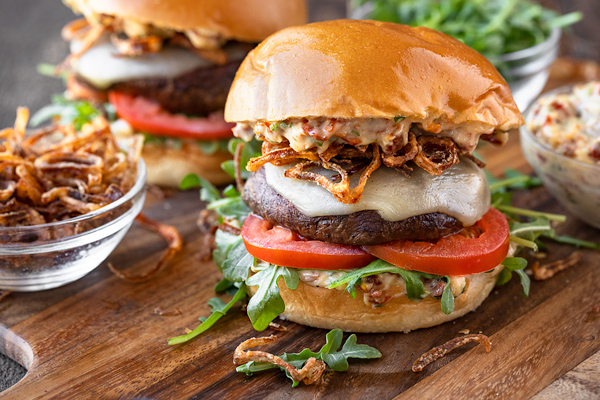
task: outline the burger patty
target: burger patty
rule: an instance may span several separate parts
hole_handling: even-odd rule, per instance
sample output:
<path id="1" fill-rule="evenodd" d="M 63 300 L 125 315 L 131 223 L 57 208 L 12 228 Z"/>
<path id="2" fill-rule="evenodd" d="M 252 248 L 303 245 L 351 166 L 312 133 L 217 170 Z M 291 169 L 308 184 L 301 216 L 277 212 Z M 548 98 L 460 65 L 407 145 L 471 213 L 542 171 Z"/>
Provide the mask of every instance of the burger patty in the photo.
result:
<path id="1" fill-rule="evenodd" d="M 415 216 L 399 221 L 390 222 L 384 219 L 374 210 L 361 211 L 346 215 L 335 215 L 315 217 L 310 217 L 303 214 L 288 200 L 279 194 L 267 183 L 264 168 L 251 174 L 245 185 L 243 193 L 243 199 L 253 212 L 273 224 L 285 227 L 307 238 L 334 243 L 350 245 L 366 245 L 379 244 L 397 240 L 434 240 L 460 231 L 463 226 L 458 220 L 445 214 L 436 212 Z"/>
<path id="2" fill-rule="evenodd" d="M 223 110 L 229 89 L 233 81 L 235 74 L 241 63 L 240 59 L 221 66 L 215 65 L 208 67 L 201 67 L 174 78 L 147 78 L 130 80 L 113 84 L 108 90 L 115 90 L 135 96 L 141 96 L 159 103 L 162 108 L 174 113 L 183 113 L 193 115 L 206 115 L 215 111 Z M 76 76 L 77 83 L 97 92 L 94 86 L 80 77 Z"/>

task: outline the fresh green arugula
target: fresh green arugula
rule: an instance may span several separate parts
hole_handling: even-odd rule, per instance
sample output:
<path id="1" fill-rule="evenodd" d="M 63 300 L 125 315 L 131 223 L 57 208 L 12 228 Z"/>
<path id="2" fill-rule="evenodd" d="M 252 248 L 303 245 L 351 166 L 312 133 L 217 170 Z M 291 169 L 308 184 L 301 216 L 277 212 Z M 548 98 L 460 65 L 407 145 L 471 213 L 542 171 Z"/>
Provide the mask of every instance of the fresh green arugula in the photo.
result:
<path id="1" fill-rule="evenodd" d="M 114 121 L 116 117 L 114 109 L 109 103 L 102 104 L 103 111 L 98 108 L 89 102 L 81 100 L 73 100 L 69 99 L 64 95 L 52 95 L 51 104 L 45 106 L 36 112 L 31 118 L 30 123 L 31 127 L 36 127 L 45 122 L 56 118 L 61 125 L 73 124 L 76 130 L 80 130 L 84 124 L 90 122 L 98 116 L 103 115 L 107 116 L 109 121 Z"/>
<path id="2" fill-rule="evenodd" d="M 254 138 L 249 142 L 243 142 L 241 139 L 236 138 L 229 140 L 228 146 L 228 150 L 234 156 L 237 146 L 244 143 L 240 161 L 241 169 L 241 176 L 244 180 L 248 179 L 250 172 L 246 170 L 245 166 L 251 158 L 258 157 L 261 155 L 261 144 L 258 140 Z M 235 177 L 235 168 L 233 160 L 228 160 L 221 163 L 221 168 L 232 177 Z"/>
<path id="3" fill-rule="evenodd" d="M 528 275 L 523 271 L 527 265 L 527 261 L 525 259 L 518 257 L 508 257 L 501 263 L 505 266 L 500 273 L 498 278 L 497 285 L 503 285 L 510 281 L 512 277 L 512 273 L 514 272 L 518 274 L 520 278 L 521 284 L 523 288 L 523 292 L 524 296 L 528 297 L 530 289 L 530 279 Z"/>
<path id="4" fill-rule="evenodd" d="M 343 333 L 340 329 L 334 329 L 327 333 L 326 338 L 326 344 L 316 353 L 307 348 L 298 353 L 284 353 L 280 358 L 297 368 L 302 368 L 309 358 L 313 357 L 326 363 L 328 367 L 335 371 L 346 371 L 349 367 L 348 359 L 352 358 L 363 359 L 369 359 L 380 358 L 382 355 L 378 350 L 370 346 L 363 344 L 357 344 L 357 338 L 355 334 L 350 335 L 342 347 Z M 281 367 L 265 362 L 257 362 L 251 361 L 251 362 L 238 366 L 235 371 L 245 373 L 250 376 L 257 372 L 275 368 L 279 368 L 284 371 Z M 286 374 L 293 382 L 293 387 L 297 386 L 299 382 L 293 380 L 286 370 Z"/>
<path id="5" fill-rule="evenodd" d="M 297 272 L 292 268 L 288 268 L 269 264 L 247 279 L 245 283 L 249 286 L 258 286 L 257 292 L 251 297 L 247 307 L 247 312 L 255 330 L 261 331 L 267 328 L 270 323 L 285 310 L 285 305 L 279 290 L 279 278 L 283 278 L 283 281 L 288 288 L 292 290 L 296 289 L 299 283 L 299 277 Z"/>
<path id="6" fill-rule="evenodd" d="M 58 72 L 57 74 L 57 66 L 52 64 L 46 63 L 41 63 L 37 65 L 37 72 L 42 75 L 47 76 L 54 78 L 59 78 L 63 80 L 64 81 L 66 81 L 67 76 L 67 72 L 66 71 Z"/>
<path id="7" fill-rule="evenodd" d="M 400 275 L 404 281 L 406 286 L 407 295 L 411 300 L 416 301 L 420 300 L 427 296 L 428 292 L 424 290 L 423 279 L 444 279 L 447 283 L 441 298 L 441 308 L 444 313 L 449 314 L 454 310 L 454 298 L 451 290 L 449 277 L 444 277 L 417 271 L 413 271 L 400 268 L 380 259 L 376 259 L 368 265 L 362 268 L 354 270 L 337 279 L 327 286 L 329 290 L 346 284 L 346 290 L 350 293 L 353 298 L 356 298 L 356 286 L 360 286 L 362 279 L 368 276 L 384 273 L 394 273 Z"/>
<path id="8" fill-rule="evenodd" d="M 201 324 L 196 328 L 187 334 L 169 339 L 167 344 L 172 345 L 186 342 L 201 334 L 210 328 L 229 311 L 232 306 L 239 301 L 245 300 L 247 293 L 247 286 L 242 282 L 231 300 L 226 304 L 218 297 L 211 298 L 208 302 L 208 304 L 212 309 L 211 315 L 208 318 L 200 317 Z"/>
<path id="9" fill-rule="evenodd" d="M 560 15 L 530 0 L 352 0 L 353 5 L 357 6 L 369 3 L 373 10 L 367 15 L 371 19 L 400 23 L 413 26 L 422 26 L 437 30 L 452 36 L 486 56 L 501 72 L 504 66 L 499 56 L 531 47 L 541 43 L 548 39 L 553 28 L 569 26 L 582 18 L 582 12 L 574 12 L 564 15 Z"/>
<path id="10" fill-rule="evenodd" d="M 572 245 L 578 248 L 587 248 L 595 250 L 600 250 L 600 244 L 596 243 L 575 238 L 568 235 L 556 235 L 554 231 L 544 232 L 541 236 L 545 238 L 548 238 L 559 243 L 568 244 Z"/>

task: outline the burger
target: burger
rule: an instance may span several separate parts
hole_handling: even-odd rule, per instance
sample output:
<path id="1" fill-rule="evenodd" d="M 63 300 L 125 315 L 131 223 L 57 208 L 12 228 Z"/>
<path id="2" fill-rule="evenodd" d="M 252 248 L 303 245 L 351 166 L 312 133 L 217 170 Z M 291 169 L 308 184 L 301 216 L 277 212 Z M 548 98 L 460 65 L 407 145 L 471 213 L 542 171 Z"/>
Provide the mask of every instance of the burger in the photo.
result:
<path id="1" fill-rule="evenodd" d="M 148 167 L 148 181 L 157 185 L 176 186 L 187 173 L 196 173 L 216 184 L 223 184 L 231 179 L 220 167 L 221 162 L 230 158 L 227 145 L 232 125 L 223 121 L 223 109 L 228 91 L 237 69 L 249 50 L 269 35 L 284 27 L 306 23 L 306 9 L 304 0 L 170 0 L 64 0 L 66 4 L 86 18 L 70 22 L 63 30 L 63 37 L 71 43 L 71 53 L 61 67 L 67 74 L 67 90 L 71 97 L 99 102 L 111 102 L 120 118 L 128 122 L 132 128 L 147 135 L 142 155 Z"/>
<path id="2" fill-rule="evenodd" d="M 508 224 L 504 215 L 490 206 L 490 191 L 481 163 L 472 155 L 480 139 L 499 144 L 505 143 L 508 131 L 524 123 L 504 79 L 483 56 L 456 40 L 434 30 L 375 21 L 337 20 L 284 29 L 266 39 L 248 54 L 236 74 L 225 107 L 225 120 L 235 123 L 234 134 L 247 141 L 255 137 L 262 142 L 262 154 L 246 163 L 251 173 L 241 195 L 251 211 L 239 228 L 245 249 L 253 259 L 245 282 L 252 297 L 247 309 L 253 323 L 264 328 L 262 312 L 271 313 L 279 299 L 271 293 L 278 290 L 284 306 L 280 317 L 313 327 L 359 332 L 408 331 L 447 322 L 477 308 L 492 290 L 510 250 Z M 221 269 L 241 265 L 230 260 L 240 253 L 232 244 Z"/>

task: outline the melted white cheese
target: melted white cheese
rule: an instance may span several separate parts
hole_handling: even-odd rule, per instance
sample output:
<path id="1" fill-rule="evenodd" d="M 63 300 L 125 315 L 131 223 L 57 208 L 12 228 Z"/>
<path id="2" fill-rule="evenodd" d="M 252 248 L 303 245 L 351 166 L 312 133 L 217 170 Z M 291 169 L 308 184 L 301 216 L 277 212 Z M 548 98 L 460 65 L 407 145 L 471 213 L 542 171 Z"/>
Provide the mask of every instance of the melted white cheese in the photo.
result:
<path id="1" fill-rule="evenodd" d="M 355 204 L 344 204 L 336 200 L 330 192 L 315 183 L 285 177 L 284 173 L 291 165 L 277 167 L 271 164 L 265 164 L 266 182 L 279 194 L 290 201 L 301 212 L 310 217 L 330 215 L 345 215 L 364 210 L 376 210 L 386 221 L 399 221 L 412 216 L 436 212 L 444 213 L 457 219 L 467 226 L 473 225 L 477 221 L 488 211 L 490 204 L 490 191 L 484 172 L 467 158 L 459 162 L 438 176 L 433 176 L 420 168 L 415 168 L 410 179 L 393 169 L 382 166 L 375 171 L 368 180 L 360 201 Z"/>
<path id="2" fill-rule="evenodd" d="M 145 54 L 141 56 L 131 57 L 119 55 L 117 49 L 110 41 L 108 35 L 104 35 L 93 47 L 72 63 L 72 70 L 99 89 L 105 89 L 116 83 L 133 79 L 157 77 L 175 77 L 200 67 L 209 66 L 211 62 L 182 47 L 166 46 L 160 52 Z M 74 54 L 82 45 L 78 42 L 71 42 L 71 50 Z"/>

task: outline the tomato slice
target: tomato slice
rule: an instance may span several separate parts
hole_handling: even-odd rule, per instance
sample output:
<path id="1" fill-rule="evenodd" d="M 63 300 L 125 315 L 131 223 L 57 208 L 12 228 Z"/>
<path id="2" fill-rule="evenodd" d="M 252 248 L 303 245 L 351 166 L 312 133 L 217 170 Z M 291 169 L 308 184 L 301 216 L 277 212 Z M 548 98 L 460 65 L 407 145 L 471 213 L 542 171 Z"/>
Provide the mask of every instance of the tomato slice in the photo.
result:
<path id="1" fill-rule="evenodd" d="M 222 113 L 212 113 L 207 118 L 195 117 L 188 117 L 182 114 L 173 114 L 165 110 L 158 104 L 142 97 L 135 97 L 131 95 L 111 90 L 108 94 L 109 101 L 115 108 L 118 115 L 125 120 L 135 129 L 142 132 L 164 136 L 202 140 L 210 140 L 225 139 L 233 137 L 231 130 L 236 124 L 228 123 L 223 119 Z"/>
<path id="2" fill-rule="evenodd" d="M 305 240 L 287 228 L 276 226 L 254 214 L 250 214 L 246 219 L 242 228 L 241 234 L 248 252 L 255 257 L 273 264 L 294 268 L 335 270 L 360 268 L 365 266 L 376 259 L 360 247 L 328 243 L 316 240 Z"/>
<path id="3" fill-rule="evenodd" d="M 405 269 L 414 270 L 439 275 L 468 275 L 488 271 L 500 264 L 506 256 L 509 248 L 509 230 L 507 221 L 503 214 L 492 208 L 475 224 L 482 233 L 476 238 L 469 238 L 459 233 L 440 239 L 434 243 L 419 241 L 397 241 L 379 245 L 363 246 L 367 251 L 378 258 Z"/>

